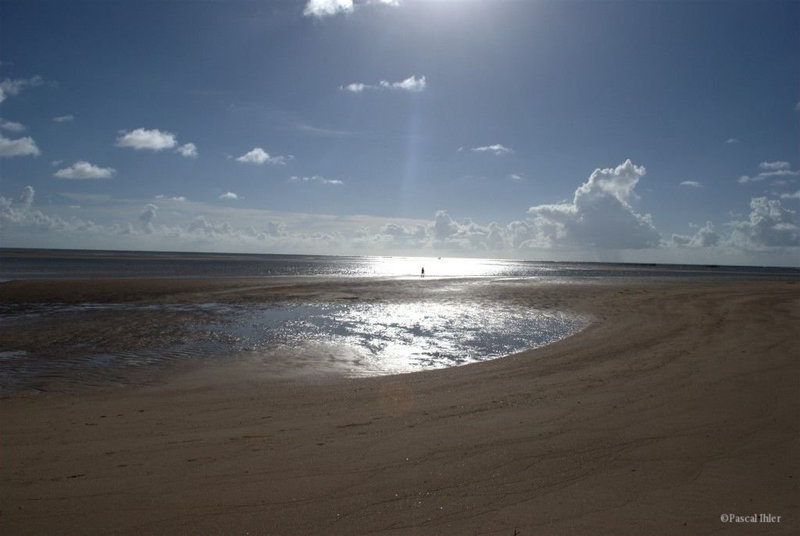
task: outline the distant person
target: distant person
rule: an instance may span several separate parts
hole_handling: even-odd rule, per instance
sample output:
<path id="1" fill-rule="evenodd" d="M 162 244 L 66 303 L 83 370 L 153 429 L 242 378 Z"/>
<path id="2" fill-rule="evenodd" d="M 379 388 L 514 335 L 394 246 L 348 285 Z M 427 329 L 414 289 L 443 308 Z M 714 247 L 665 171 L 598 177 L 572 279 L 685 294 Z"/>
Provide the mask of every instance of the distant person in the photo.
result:
<path id="1" fill-rule="evenodd" d="M 425 270 L 423 266 L 421 269 L 421 277 L 424 278 L 425 276 Z"/>

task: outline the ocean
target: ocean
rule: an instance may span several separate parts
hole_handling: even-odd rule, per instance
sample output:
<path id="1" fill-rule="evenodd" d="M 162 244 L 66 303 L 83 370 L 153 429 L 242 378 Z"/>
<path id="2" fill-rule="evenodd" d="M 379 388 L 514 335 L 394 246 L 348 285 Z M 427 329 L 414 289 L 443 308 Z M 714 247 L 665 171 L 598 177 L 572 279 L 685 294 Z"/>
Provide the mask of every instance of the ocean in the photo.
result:
<path id="1" fill-rule="evenodd" d="M 170 278 L 305 276 L 346 277 L 419 277 L 424 267 L 426 277 L 559 278 L 627 277 L 632 278 L 696 277 L 719 278 L 800 277 L 800 268 L 600 263 L 549 262 L 491 259 L 394 257 L 362 257 L 250 254 L 52 250 L 17 250 L 0 248 L 0 281 L 26 279 Z"/>
<path id="2" fill-rule="evenodd" d="M 504 356 L 551 343 L 579 332 L 591 321 L 578 313 L 486 298 L 485 285 L 523 280 L 546 284 L 606 280 L 661 278 L 689 280 L 781 278 L 799 280 L 799 270 L 776 268 L 559 263 L 477 259 L 389 257 L 345 257 L 139 252 L 0 250 L 0 286 L 15 281 L 57 280 L 65 288 L 79 281 L 113 279 L 249 278 L 269 286 L 276 281 L 301 287 L 326 282 L 379 286 L 392 283 L 411 290 L 386 299 L 359 299 L 358 291 L 344 299 L 299 298 L 287 302 L 225 299 L 211 292 L 191 299 L 112 301 L 27 301 L 0 302 L 0 394 L 33 391 L 71 391 L 150 382 L 164 372 L 184 364 L 245 363 L 267 379 L 380 376 L 464 365 Z"/>

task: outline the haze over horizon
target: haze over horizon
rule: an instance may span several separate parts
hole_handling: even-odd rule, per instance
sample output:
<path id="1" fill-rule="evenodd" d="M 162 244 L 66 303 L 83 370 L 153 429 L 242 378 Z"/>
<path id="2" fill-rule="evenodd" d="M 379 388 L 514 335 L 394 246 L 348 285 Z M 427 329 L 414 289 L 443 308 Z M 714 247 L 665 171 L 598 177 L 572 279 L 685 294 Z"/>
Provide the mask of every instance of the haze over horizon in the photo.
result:
<path id="1" fill-rule="evenodd" d="M 173 2 L 0 0 L 0 247 L 306 254 L 449 256 L 520 259 L 800 266 L 800 149 L 798 144 L 800 121 L 800 2 L 573 1 L 381 0 L 177 1 Z"/>

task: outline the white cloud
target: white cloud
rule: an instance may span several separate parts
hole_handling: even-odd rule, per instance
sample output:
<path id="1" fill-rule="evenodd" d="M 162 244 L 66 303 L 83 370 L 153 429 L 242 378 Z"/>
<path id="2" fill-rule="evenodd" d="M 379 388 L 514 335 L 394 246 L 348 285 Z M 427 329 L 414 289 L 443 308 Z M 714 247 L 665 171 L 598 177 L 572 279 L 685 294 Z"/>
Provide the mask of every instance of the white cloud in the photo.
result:
<path id="1" fill-rule="evenodd" d="M 33 87 L 41 85 L 43 83 L 43 79 L 39 76 L 35 76 L 27 79 L 6 79 L 0 82 L 0 103 L 4 101 L 9 96 L 14 96 L 19 94 L 24 89 L 28 87 Z"/>
<path id="2" fill-rule="evenodd" d="M 74 115 L 65 115 L 61 116 L 57 116 L 53 118 L 53 121 L 59 123 L 70 122 L 74 120 Z"/>
<path id="3" fill-rule="evenodd" d="M 26 127 L 20 123 L 12 121 L 8 121 L 0 118 L 0 129 L 6 130 L 10 132 L 14 132 L 16 133 L 25 131 Z"/>
<path id="4" fill-rule="evenodd" d="M 128 147 L 137 150 L 147 149 L 148 150 L 159 151 L 173 148 L 178 144 L 174 134 L 167 132 L 163 132 L 157 129 L 152 129 L 138 128 L 129 132 L 125 131 L 121 131 L 116 144 L 119 147 Z"/>
<path id="5" fill-rule="evenodd" d="M 779 200 L 770 200 L 765 197 L 752 198 L 750 204 L 751 211 L 748 220 L 731 222 L 733 230 L 731 238 L 734 244 L 742 248 L 755 249 L 771 247 L 800 246 L 800 230 L 798 226 L 796 212 L 792 210 L 784 208 Z"/>
<path id="6" fill-rule="evenodd" d="M 469 150 L 473 152 L 486 153 L 490 153 L 496 156 L 501 156 L 515 153 L 512 149 L 506 147 L 501 144 L 494 144 L 492 145 L 476 147 Z"/>
<path id="7" fill-rule="evenodd" d="M 178 153 L 182 156 L 188 158 L 195 158 L 198 156 L 198 152 L 197 148 L 195 144 L 190 142 L 183 145 L 177 148 L 176 151 Z"/>
<path id="8" fill-rule="evenodd" d="M 303 14 L 306 16 L 313 16 L 319 18 L 343 13 L 352 12 L 354 8 L 353 0 L 309 0 L 304 10 Z"/>
<path id="9" fill-rule="evenodd" d="M 739 177 L 738 181 L 740 184 L 744 184 L 765 181 L 763 180 L 779 177 L 791 177 L 800 176 L 800 171 L 793 171 L 789 162 L 783 161 L 774 161 L 772 162 L 761 162 L 759 165 L 760 172 L 754 176 L 743 175 Z"/>
<path id="10" fill-rule="evenodd" d="M 139 220 L 142 224 L 144 231 L 149 234 L 154 232 L 153 222 L 157 216 L 158 206 L 149 202 L 144 208 L 139 217 Z"/>
<path id="11" fill-rule="evenodd" d="M 380 86 L 387 89 L 400 90 L 412 92 L 422 92 L 426 87 L 426 77 L 422 76 L 418 78 L 414 75 L 413 75 L 408 78 L 398 82 L 394 82 L 380 81 Z"/>
<path id="12" fill-rule="evenodd" d="M 278 165 L 286 165 L 286 160 L 291 158 L 291 156 L 272 156 L 263 149 L 259 147 L 257 147 L 235 159 L 239 162 L 260 165 L 267 163 Z"/>
<path id="13" fill-rule="evenodd" d="M 186 202 L 188 199 L 184 196 L 179 196 L 169 197 L 165 195 L 161 194 L 155 196 L 155 199 L 160 200 L 173 201 L 182 202 Z"/>
<path id="14" fill-rule="evenodd" d="M 414 93 L 421 92 L 427 88 L 426 76 L 417 77 L 415 74 L 403 80 L 396 82 L 390 82 L 382 79 L 377 85 L 364 84 L 360 82 L 356 82 L 341 86 L 339 90 L 356 93 L 360 93 L 366 90 L 391 90 L 404 91 Z"/>
<path id="15" fill-rule="evenodd" d="M 509 175 L 508 174 L 508 178 L 514 181 L 522 181 L 524 178 L 523 174 L 513 173 Z"/>
<path id="16" fill-rule="evenodd" d="M 682 186 L 685 186 L 693 188 L 698 188 L 703 187 L 701 183 L 697 181 L 692 181 L 686 180 L 688 181 L 683 181 L 679 184 Z"/>
<path id="17" fill-rule="evenodd" d="M 367 86 L 362 83 L 352 83 L 341 87 L 340 89 L 351 92 L 358 93 L 362 92 Z"/>
<path id="18" fill-rule="evenodd" d="M 240 199 L 240 196 L 233 192 L 226 192 L 218 197 L 219 199 L 224 200 L 236 200 Z"/>
<path id="19" fill-rule="evenodd" d="M 793 193 L 786 193 L 780 195 L 781 199 L 800 199 L 800 190 L 797 191 Z"/>
<path id="20" fill-rule="evenodd" d="M 26 137 L 15 139 L 6 138 L 0 134 L 0 158 L 9 158 L 21 156 L 36 156 L 40 154 L 40 151 L 32 137 Z"/>
<path id="21" fill-rule="evenodd" d="M 790 169 L 791 166 L 789 162 L 783 161 L 776 161 L 770 162 L 764 161 L 759 164 L 759 169 L 771 171 L 778 170 Z"/>
<path id="22" fill-rule="evenodd" d="M 329 185 L 342 185 L 345 183 L 341 180 L 337 179 L 327 179 L 322 176 L 315 175 L 313 176 L 306 176 L 302 177 L 294 176 L 290 177 L 290 181 L 295 182 L 315 183 Z"/>
<path id="23" fill-rule="evenodd" d="M 368 5 L 376 5 L 374 4 L 396 6 L 400 4 L 399 0 L 363 0 L 359 2 L 354 2 L 354 0 L 308 0 L 303 13 L 306 16 L 320 18 L 336 15 L 342 13 L 352 13 L 357 6 Z"/>
<path id="24" fill-rule="evenodd" d="M 634 189 L 646 172 L 644 166 L 637 166 L 628 160 L 615 168 L 596 169 L 585 183 L 578 188 L 571 203 L 533 206 L 528 212 L 532 219 L 529 239 L 538 245 L 575 247 L 591 247 L 603 249 L 634 249 L 658 246 L 660 237 L 652 223 L 650 215 L 637 213 L 629 203 L 635 196 Z"/>
<path id="25" fill-rule="evenodd" d="M 303 123 L 297 123 L 294 128 L 298 131 L 315 135 L 329 137 L 343 137 L 352 136 L 354 133 L 350 131 L 341 130 L 319 127 Z"/>
<path id="26" fill-rule="evenodd" d="M 794 110 L 796 111 L 800 111 L 800 101 L 798 101 L 795 105 Z"/>
<path id="27" fill-rule="evenodd" d="M 85 161 L 77 161 L 71 166 L 59 170 L 54 173 L 55 177 L 63 179 L 107 179 L 113 176 L 117 171 L 113 168 L 103 168 Z"/>
<path id="28" fill-rule="evenodd" d="M 714 247 L 720 245 L 722 238 L 720 234 L 716 232 L 711 222 L 707 222 L 704 226 L 699 228 L 695 234 L 691 236 L 681 235 L 674 234 L 671 239 L 672 245 L 680 247 Z"/>
<path id="29" fill-rule="evenodd" d="M 739 142 L 741 141 L 736 138 L 729 138 L 724 142 L 727 144 L 736 144 L 741 143 Z"/>

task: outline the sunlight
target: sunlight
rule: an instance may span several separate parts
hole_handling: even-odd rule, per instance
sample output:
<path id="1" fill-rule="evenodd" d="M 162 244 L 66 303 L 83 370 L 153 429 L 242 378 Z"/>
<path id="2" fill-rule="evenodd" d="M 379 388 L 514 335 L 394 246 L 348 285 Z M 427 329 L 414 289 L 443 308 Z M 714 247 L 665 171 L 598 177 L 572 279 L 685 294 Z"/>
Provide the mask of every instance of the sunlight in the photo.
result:
<path id="1" fill-rule="evenodd" d="M 441 278 L 446 277 L 473 277 L 495 275 L 500 275 L 502 266 L 498 262 L 489 259 L 453 258 L 395 257 L 374 257 L 372 267 L 375 275 L 390 277 L 421 277 L 423 268 L 425 277 Z"/>

